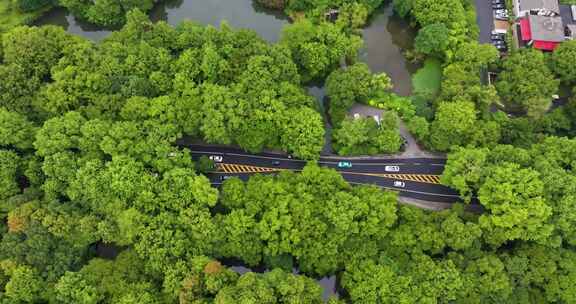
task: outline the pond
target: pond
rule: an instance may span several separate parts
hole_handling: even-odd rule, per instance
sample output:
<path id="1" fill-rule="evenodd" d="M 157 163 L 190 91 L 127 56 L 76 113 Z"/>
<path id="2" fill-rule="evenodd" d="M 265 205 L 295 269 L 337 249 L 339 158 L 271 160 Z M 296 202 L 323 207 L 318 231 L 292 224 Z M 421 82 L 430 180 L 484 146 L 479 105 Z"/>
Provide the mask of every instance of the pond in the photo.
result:
<path id="1" fill-rule="evenodd" d="M 324 277 L 316 279 L 316 282 L 322 287 L 323 291 L 322 297 L 325 302 L 334 297 L 339 297 L 339 283 L 335 274 L 330 276 Z M 249 267 L 240 261 L 233 259 L 223 259 L 221 261 L 223 265 L 227 267 L 241 275 L 250 272 L 255 272 L 262 273 L 268 271 L 268 270 L 265 266 Z M 292 274 L 299 274 L 298 268 L 293 268 Z"/>
<path id="2" fill-rule="evenodd" d="M 149 14 L 153 21 L 163 20 L 174 26 L 187 19 L 196 21 L 203 24 L 210 24 L 218 27 L 224 19 L 233 27 L 251 29 L 255 31 L 265 39 L 271 42 L 278 41 L 283 26 L 290 22 L 288 18 L 280 12 L 266 9 L 261 7 L 251 0 L 168 0 L 157 4 Z M 415 33 L 404 20 L 394 14 L 392 5 L 388 4 L 378 9 L 363 32 L 365 45 L 360 55 L 361 61 L 366 62 L 374 72 L 385 72 L 392 78 L 395 92 L 401 95 L 409 95 L 411 91 L 411 75 L 418 68 L 406 61 L 402 53 L 403 49 L 411 48 Z M 76 19 L 66 9 L 58 8 L 51 11 L 36 21 L 34 25 L 43 25 L 50 24 L 62 26 L 69 32 L 97 41 L 102 39 L 109 35 L 110 31 Z"/>
<path id="3" fill-rule="evenodd" d="M 363 31 L 364 47 L 360 54 L 360 60 L 368 64 L 368 65 L 374 73 L 384 72 L 389 75 L 393 83 L 395 93 L 405 96 L 409 96 L 412 90 L 411 79 L 411 75 L 416 72 L 419 66 L 406 60 L 403 54 L 403 50 L 412 48 L 416 32 L 405 20 L 395 14 L 392 5 L 389 4 L 382 7 L 374 14 L 366 27 Z"/>

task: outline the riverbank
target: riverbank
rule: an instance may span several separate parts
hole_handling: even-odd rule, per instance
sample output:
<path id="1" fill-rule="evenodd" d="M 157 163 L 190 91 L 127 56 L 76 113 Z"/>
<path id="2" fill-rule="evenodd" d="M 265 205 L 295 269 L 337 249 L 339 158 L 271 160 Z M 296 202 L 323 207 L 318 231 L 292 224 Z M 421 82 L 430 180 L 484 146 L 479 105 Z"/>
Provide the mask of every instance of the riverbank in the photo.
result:
<path id="1" fill-rule="evenodd" d="M 14 8 L 10 1 L 4 0 L 0 2 L 0 33 L 5 32 L 17 26 L 33 23 L 33 22 L 44 14 L 52 9 L 52 7 L 47 7 L 35 12 L 31 12 L 27 13 L 19 11 L 18 9 Z"/>

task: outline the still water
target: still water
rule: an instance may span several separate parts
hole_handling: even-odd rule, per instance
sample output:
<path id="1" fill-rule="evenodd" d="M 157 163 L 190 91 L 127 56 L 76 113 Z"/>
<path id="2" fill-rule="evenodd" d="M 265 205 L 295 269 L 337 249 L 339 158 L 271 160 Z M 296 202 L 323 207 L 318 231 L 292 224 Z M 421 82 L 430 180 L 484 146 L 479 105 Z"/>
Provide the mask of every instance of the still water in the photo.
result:
<path id="1" fill-rule="evenodd" d="M 331 298 L 339 298 L 339 283 L 337 277 L 333 275 L 317 279 L 316 282 L 322 287 L 323 291 L 322 297 L 324 301 L 328 301 Z M 256 272 L 263 273 L 269 270 L 262 266 L 249 268 L 241 262 L 234 260 L 224 259 L 222 262 L 223 264 L 231 269 L 241 275 L 250 272 Z M 294 268 L 292 272 L 294 274 L 298 274 L 299 272 L 297 268 Z"/>
<path id="2" fill-rule="evenodd" d="M 262 8 L 251 0 L 168 0 L 156 5 L 149 15 L 153 21 L 163 20 L 174 26 L 185 20 L 193 20 L 203 24 L 210 24 L 218 27 L 224 19 L 233 27 L 252 29 L 265 39 L 271 42 L 275 42 L 279 40 L 283 26 L 290 22 L 288 18 L 280 12 Z M 395 92 L 402 95 L 409 95 L 411 91 L 411 80 L 410 75 L 415 72 L 417 67 L 407 62 L 402 53 L 403 49 L 411 48 L 415 33 L 404 20 L 393 14 L 392 5 L 385 5 L 377 11 L 363 31 L 365 46 L 361 52 L 360 59 L 368 64 L 373 72 L 385 72 L 392 78 Z M 62 26 L 69 32 L 97 41 L 102 39 L 109 35 L 110 31 L 76 19 L 64 9 L 60 8 L 53 10 L 36 21 L 36 25 L 52 24 Z"/>

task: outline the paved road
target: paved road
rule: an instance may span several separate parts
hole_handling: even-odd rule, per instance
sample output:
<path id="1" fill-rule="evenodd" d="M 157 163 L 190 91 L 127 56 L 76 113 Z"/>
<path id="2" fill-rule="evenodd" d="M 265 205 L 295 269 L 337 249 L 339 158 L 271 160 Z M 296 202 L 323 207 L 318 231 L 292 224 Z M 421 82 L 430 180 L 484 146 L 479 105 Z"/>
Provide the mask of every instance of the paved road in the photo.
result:
<path id="1" fill-rule="evenodd" d="M 479 41 L 481 43 L 491 43 L 490 35 L 494 27 L 494 19 L 493 14 L 492 5 L 490 0 L 475 0 L 476 16 L 476 20 L 480 30 Z"/>
<path id="2" fill-rule="evenodd" d="M 336 169 L 349 183 L 358 185 L 363 184 L 372 184 L 387 189 L 398 191 L 401 196 L 427 201 L 452 203 L 460 200 L 456 191 L 439 184 L 439 177 L 443 171 L 446 160 L 440 159 L 415 158 L 407 159 L 349 159 L 334 157 L 323 157 L 317 162 L 321 166 Z M 224 176 L 236 176 L 244 180 L 248 179 L 250 175 L 257 173 L 272 174 L 285 170 L 299 171 L 306 165 L 306 161 L 288 158 L 287 155 L 268 153 L 251 154 L 234 148 L 217 146 L 193 145 L 180 145 L 191 150 L 193 158 L 197 159 L 203 155 L 217 155 L 223 157 L 217 172 L 207 175 L 215 186 L 221 185 Z M 352 162 L 352 168 L 338 168 L 338 161 L 348 161 Z M 400 170 L 396 172 L 385 172 L 385 166 L 398 166 Z M 394 186 L 394 181 L 402 181 L 406 185 L 402 188 Z"/>

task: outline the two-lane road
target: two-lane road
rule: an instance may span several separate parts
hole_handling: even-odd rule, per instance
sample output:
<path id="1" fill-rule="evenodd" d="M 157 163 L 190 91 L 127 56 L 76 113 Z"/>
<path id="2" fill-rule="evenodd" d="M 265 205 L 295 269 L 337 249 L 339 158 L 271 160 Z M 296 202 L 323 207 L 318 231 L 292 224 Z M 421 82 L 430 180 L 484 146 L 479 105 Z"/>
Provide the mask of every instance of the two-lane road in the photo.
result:
<path id="1" fill-rule="evenodd" d="M 335 169 L 350 183 L 355 185 L 366 184 L 376 185 L 382 188 L 398 191 L 403 196 L 429 201 L 444 202 L 454 202 L 460 200 L 457 192 L 438 183 L 444 168 L 445 160 L 441 159 L 385 159 L 381 158 L 373 159 L 356 159 L 333 157 L 323 157 L 316 162 L 321 166 Z M 300 171 L 306 165 L 307 161 L 290 158 L 286 155 L 269 153 L 251 154 L 238 149 L 228 147 L 197 145 L 180 145 L 190 149 L 194 160 L 204 156 L 219 156 L 223 159 L 218 165 L 218 171 L 208 175 L 214 185 L 220 185 L 226 176 L 237 176 L 244 180 L 248 179 L 250 175 L 257 173 L 268 174 L 273 174 L 283 170 Z M 352 168 L 339 168 L 338 163 L 343 161 L 352 163 Z M 387 170 L 386 166 L 396 166 L 399 171 Z"/>

